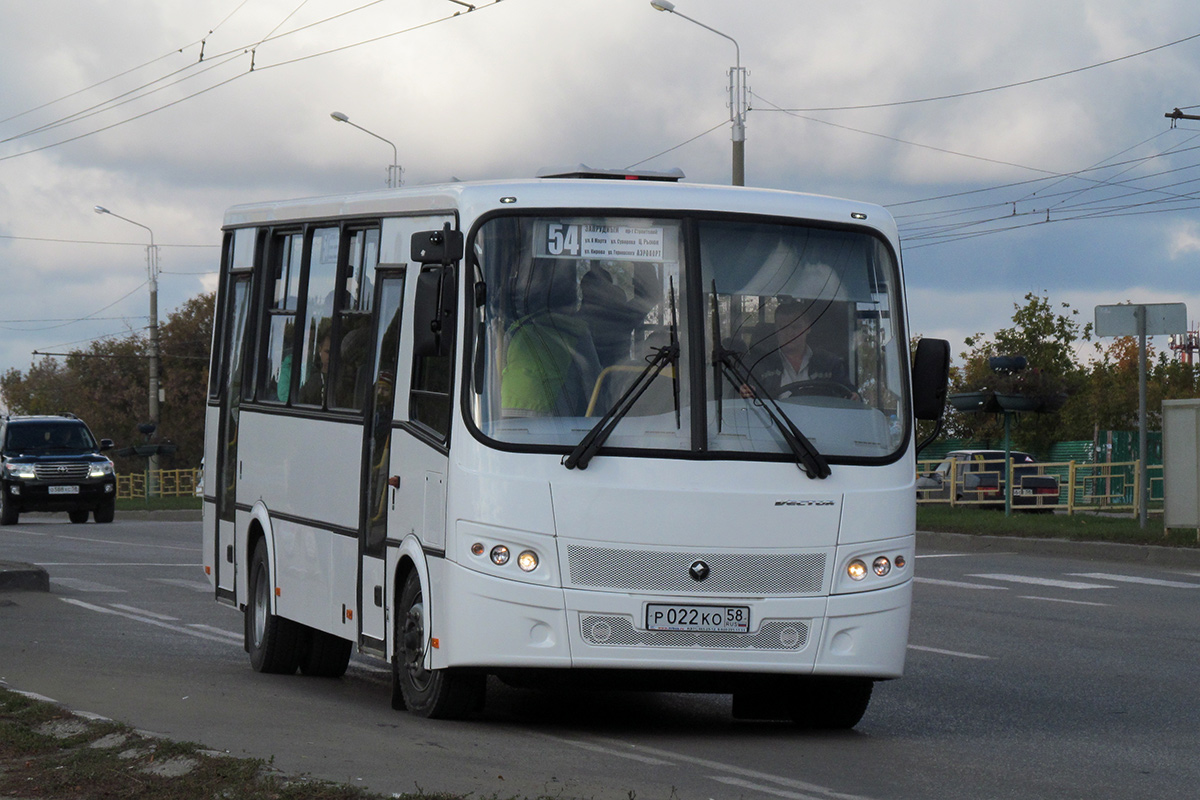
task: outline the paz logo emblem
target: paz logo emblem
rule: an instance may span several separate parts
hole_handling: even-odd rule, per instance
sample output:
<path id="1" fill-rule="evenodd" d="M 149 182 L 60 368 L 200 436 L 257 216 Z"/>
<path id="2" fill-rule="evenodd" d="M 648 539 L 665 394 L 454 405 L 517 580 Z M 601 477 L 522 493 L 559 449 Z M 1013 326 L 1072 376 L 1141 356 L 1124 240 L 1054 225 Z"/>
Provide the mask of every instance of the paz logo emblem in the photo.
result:
<path id="1" fill-rule="evenodd" d="M 706 579 L 710 572 L 709 565 L 703 561 L 697 560 L 690 565 L 689 574 L 692 579 L 698 582 Z"/>

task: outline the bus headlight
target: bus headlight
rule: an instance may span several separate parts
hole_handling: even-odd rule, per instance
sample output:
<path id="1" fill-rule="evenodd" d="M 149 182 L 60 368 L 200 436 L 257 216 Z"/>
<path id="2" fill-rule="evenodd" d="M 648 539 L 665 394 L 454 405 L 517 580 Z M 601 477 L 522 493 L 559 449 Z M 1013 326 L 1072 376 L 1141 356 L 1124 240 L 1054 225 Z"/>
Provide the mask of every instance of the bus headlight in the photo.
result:
<path id="1" fill-rule="evenodd" d="M 879 556 L 873 561 L 872 568 L 875 574 L 880 577 L 886 576 L 891 570 L 891 563 L 886 556 Z"/>
<path id="2" fill-rule="evenodd" d="M 531 550 L 525 550 L 519 554 L 517 563 L 521 570 L 527 572 L 531 572 L 537 568 L 539 564 L 539 560 L 537 554 Z"/>
<path id="3" fill-rule="evenodd" d="M 493 563 L 499 566 L 507 564 L 510 559 L 511 555 L 508 547 L 504 545 L 495 545 L 490 552 L 490 558 Z"/>
<path id="4" fill-rule="evenodd" d="M 859 559 L 855 559 L 848 564 L 847 573 L 850 578 L 855 581 L 861 581 L 866 577 L 867 571 L 865 563 Z"/>

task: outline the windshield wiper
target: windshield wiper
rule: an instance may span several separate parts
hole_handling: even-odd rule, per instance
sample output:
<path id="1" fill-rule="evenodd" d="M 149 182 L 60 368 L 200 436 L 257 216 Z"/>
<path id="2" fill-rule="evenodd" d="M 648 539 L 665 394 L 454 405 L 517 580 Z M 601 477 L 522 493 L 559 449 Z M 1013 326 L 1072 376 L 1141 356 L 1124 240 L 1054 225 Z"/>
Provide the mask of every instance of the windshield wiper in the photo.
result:
<path id="1" fill-rule="evenodd" d="M 715 280 L 712 287 L 712 326 L 713 330 L 712 359 L 719 431 L 722 417 L 722 375 L 727 373 L 733 385 L 749 387 L 753 394 L 754 403 L 764 409 L 797 459 L 797 465 L 812 479 L 826 479 L 831 473 L 829 464 L 817 449 L 797 427 L 765 389 L 761 383 L 741 361 L 737 352 L 724 347 L 720 339 L 720 320 Z"/>
<path id="2" fill-rule="evenodd" d="M 673 278 L 670 283 L 669 301 L 672 318 L 669 345 L 653 349 L 654 353 L 644 368 L 608 411 L 561 462 L 567 469 L 585 469 L 591 459 L 642 395 L 653 383 L 664 369 L 670 364 L 673 368 L 672 385 L 677 429 L 681 423 L 679 396 L 679 371 L 677 367 L 680 351 L 678 338 Z"/>

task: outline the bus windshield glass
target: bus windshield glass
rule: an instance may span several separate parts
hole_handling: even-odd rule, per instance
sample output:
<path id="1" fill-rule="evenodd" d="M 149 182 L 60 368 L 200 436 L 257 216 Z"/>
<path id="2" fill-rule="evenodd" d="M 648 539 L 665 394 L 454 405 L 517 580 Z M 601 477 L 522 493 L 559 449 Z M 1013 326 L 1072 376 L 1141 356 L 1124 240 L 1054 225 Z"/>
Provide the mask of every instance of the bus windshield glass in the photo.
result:
<path id="1" fill-rule="evenodd" d="M 475 302 L 469 358 L 471 421 L 483 436 L 502 444 L 554 450 L 574 448 L 611 410 L 617 410 L 603 441 L 603 452 L 642 450 L 795 458 L 795 430 L 824 458 L 836 461 L 891 459 L 909 435 L 901 365 L 908 352 L 899 324 L 898 267 L 884 239 L 866 231 L 787 223 L 704 218 L 499 216 L 484 223 L 473 238 Z"/>

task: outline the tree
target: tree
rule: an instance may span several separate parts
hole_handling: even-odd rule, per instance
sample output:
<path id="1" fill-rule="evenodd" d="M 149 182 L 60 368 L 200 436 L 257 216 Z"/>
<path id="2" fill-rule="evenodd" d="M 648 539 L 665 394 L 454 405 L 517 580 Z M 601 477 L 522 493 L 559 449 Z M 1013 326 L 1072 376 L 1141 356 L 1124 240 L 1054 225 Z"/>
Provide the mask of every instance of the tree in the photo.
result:
<path id="1" fill-rule="evenodd" d="M 965 340 L 970 350 L 961 354 L 963 365 L 952 369 L 951 392 L 993 391 L 1036 392 L 1049 395 L 1063 389 L 1069 397 L 1061 410 L 1042 414 L 1022 413 L 1013 434 L 1014 442 L 1023 449 L 1043 452 L 1057 440 L 1083 437 L 1078 427 L 1081 417 L 1070 409 L 1073 399 L 1079 395 L 1087 380 L 1087 373 L 1078 366 L 1075 351 L 1077 342 L 1091 340 L 1092 324 L 1078 322 L 1079 311 L 1064 302 L 1057 312 L 1047 296 L 1026 293 L 1024 305 L 1014 304 L 1013 326 L 996 332 L 989 340 L 981 332 Z M 964 413 L 952 411 L 948 423 L 949 435 L 983 442 L 989 446 L 997 446 L 1003 438 L 1003 414 Z M 1020 354 L 1029 363 L 1025 373 L 1006 376 L 992 371 L 989 358 Z M 1091 438 L 1090 425 L 1086 431 L 1086 438 Z"/>
<path id="2" fill-rule="evenodd" d="M 148 337 L 139 331 L 120 338 L 93 342 L 86 350 L 72 351 L 63 361 L 47 356 L 30 366 L 27 374 L 12 368 L 0 378 L 0 393 L 13 414 L 33 414 L 71 412 L 82 418 L 99 438 L 112 438 L 121 447 L 143 442 L 137 426 L 148 419 Z M 160 367 L 163 398 L 156 440 L 173 442 L 179 447 L 175 455 L 159 461 L 164 469 L 197 466 L 203 454 L 205 407 L 209 348 L 211 343 L 214 296 L 213 292 L 190 299 L 169 315 L 160 328 Z M 144 469 L 145 461 L 137 458 L 114 458 L 121 473 Z"/>

